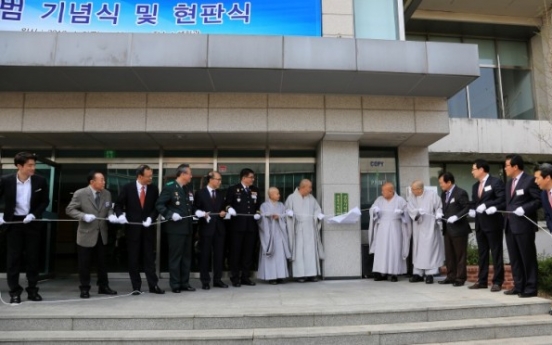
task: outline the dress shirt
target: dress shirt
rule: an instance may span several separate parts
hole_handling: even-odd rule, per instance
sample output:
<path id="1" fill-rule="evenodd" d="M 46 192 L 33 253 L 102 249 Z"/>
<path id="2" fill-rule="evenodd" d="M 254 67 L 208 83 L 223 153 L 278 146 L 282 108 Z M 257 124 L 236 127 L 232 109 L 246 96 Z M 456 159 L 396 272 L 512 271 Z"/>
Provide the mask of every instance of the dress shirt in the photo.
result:
<path id="1" fill-rule="evenodd" d="M 20 181 L 19 176 L 16 175 L 16 202 L 14 214 L 18 216 L 25 216 L 29 214 L 30 210 L 31 192 L 32 192 L 31 179 L 29 176 L 26 181 Z"/>

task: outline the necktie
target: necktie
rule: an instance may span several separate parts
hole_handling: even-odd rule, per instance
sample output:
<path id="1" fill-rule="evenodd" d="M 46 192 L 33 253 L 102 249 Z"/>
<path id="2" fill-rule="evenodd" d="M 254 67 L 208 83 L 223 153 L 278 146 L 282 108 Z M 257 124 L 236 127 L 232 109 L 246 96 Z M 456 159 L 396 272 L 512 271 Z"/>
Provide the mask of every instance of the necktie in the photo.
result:
<path id="1" fill-rule="evenodd" d="M 96 192 L 95 195 L 95 203 L 97 208 L 99 209 L 100 207 L 100 192 Z"/>
<path id="2" fill-rule="evenodd" d="M 445 202 L 448 203 L 450 198 L 450 191 L 447 191 L 446 194 L 446 198 Z"/>
<path id="3" fill-rule="evenodd" d="M 483 180 L 482 182 L 481 180 L 479 187 L 478 194 L 478 198 L 481 198 L 483 190 L 484 184 Z"/>
<path id="4" fill-rule="evenodd" d="M 515 195 L 514 194 L 517 181 L 517 178 L 514 178 L 512 181 L 511 192 L 511 196 Z"/>
<path id="5" fill-rule="evenodd" d="M 548 199 L 551 206 L 552 208 L 552 189 L 548 194 Z"/>
<path id="6" fill-rule="evenodd" d="M 141 189 L 139 197 L 140 201 L 140 204 L 142 208 L 144 207 L 146 195 L 145 190 L 145 186 L 142 186 Z"/>
<path id="7" fill-rule="evenodd" d="M 211 200 L 213 204 L 215 204 L 216 198 L 216 194 L 215 190 L 212 190 L 211 193 Z"/>
<path id="8" fill-rule="evenodd" d="M 245 192 L 248 194 L 250 194 L 250 190 L 247 186 L 245 189 Z"/>

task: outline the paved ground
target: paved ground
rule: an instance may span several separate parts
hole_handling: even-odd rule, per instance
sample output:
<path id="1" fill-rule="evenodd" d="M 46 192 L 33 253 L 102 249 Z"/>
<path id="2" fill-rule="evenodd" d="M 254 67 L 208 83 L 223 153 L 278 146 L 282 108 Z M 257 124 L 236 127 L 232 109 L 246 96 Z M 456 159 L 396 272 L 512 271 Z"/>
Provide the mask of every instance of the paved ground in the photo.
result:
<path id="1" fill-rule="evenodd" d="M 129 279 L 111 279 L 111 287 L 119 292 L 116 298 L 107 298 L 102 295 L 97 295 L 97 288 L 92 288 L 90 300 L 79 299 L 78 281 L 76 277 L 68 277 L 41 282 L 39 286 L 44 302 L 26 302 L 26 293 L 22 293 L 23 303 L 15 306 L 0 304 L 0 313 L 4 315 L 41 315 L 62 316 L 73 315 L 104 316 L 124 316 L 128 317 L 150 315 L 240 315 L 252 313 L 302 313 L 312 311 L 337 312 L 361 310 L 397 310 L 415 308 L 427 308 L 449 306 L 474 306 L 504 304 L 505 305 L 542 302 L 541 298 L 522 299 L 515 296 L 506 296 L 502 292 L 492 293 L 488 290 L 470 290 L 465 287 L 454 287 L 447 285 L 416 283 L 409 283 L 406 278 L 401 277 L 399 282 L 376 282 L 367 279 L 359 280 L 322 281 L 317 283 L 303 283 L 289 282 L 275 287 L 259 281 L 256 287 L 243 286 L 239 288 L 230 287 L 226 289 L 216 288 L 206 291 L 200 289 L 200 282 L 194 279 L 191 284 L 199 290 L 193 292 L 173 293 L 168 290 L 168 280 L 162 279 L 159 285 L 167 291 L 165 295 L 156 295 L 147 293 L 137 296 L 127 295 L 131 292 Z M 5 279 L 0 279 L 0 290 L 3 301 L 9 301 Z"/>

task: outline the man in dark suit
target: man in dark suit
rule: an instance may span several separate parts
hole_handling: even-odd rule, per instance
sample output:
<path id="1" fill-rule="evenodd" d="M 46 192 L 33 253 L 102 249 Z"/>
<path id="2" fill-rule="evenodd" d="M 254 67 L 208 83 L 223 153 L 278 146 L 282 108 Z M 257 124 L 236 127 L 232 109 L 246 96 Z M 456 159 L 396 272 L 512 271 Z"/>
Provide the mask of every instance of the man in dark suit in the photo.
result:
<path id="1" fill-rule="evenodd" d="M 204 177 L 207 182 L 207 186 L 196 192 L 194 199 L 194 206 L 195 214 L 199 219 L 200 253 L 200 277 L 202 284 L 202 289 L 209 290 L 211 278 L 209 274 L 210 268 L 211 253 L 213 258 L 213 286 L 223 288 L 229 288 L 222 280 L 222 274 L 224 254 L 225 236 L 225 225 L 223 220 L 226 215 L 224 208 L 224 196 L 218 190 L 221 184 L 221 175 L 216 171 L 212 171 Z"/>
<path id="2" fill-rule="evenodd" d="M 27 260 L 26 275 L 28 283 L 27 291 L 29 300 L 41 302 L 42 298 L 38 292 L 37 284 L 39 272 L 40 232 L 43 227 L 43 223 L 32 221 L 41 218 L 49 203 L 48 188 L 46 180 L 42 176 L 35 175 L 36 165 L 36 156 L 28 152 L 20 152 L 14 156 L 14 163 L 17 168 L 17 173 L 0 177 L 0 197 L 4 196 L 5 203 L 4 216 L 0 220 L 0 225 L 8 221 L 7 228 L 6 238 L 7 242 L 7 280 L 10 291 L 10 303 L 21 303 L 20 296 L 23 290 L 19 283 L 19 276 L 21 268 L 21 259 L 25 251 Z"/>
<path id="3" fill-rule="evenodd" d="M 66 213 L 69 217 L 79 220 L 77 232 L 77 240 L 78 260 L 80 284 L 80 297 L 85 299 L 90 297 L 90 271 L 92 256 L 96 251 L 97 259 L 97 276 L 98 294 L 114 295 L 118 293 L 111 289 L 108 284 L 108 278 L 106 256 L 107 252 L 106 247 L 108 243 L 108 227 L 106 218 L 112 223 L 118 223 L 117 217 L 113 213 L 110 191 L 105 190 L 105 178 L 103 172 L 96 170 L 92 170 L 87 176 L 88 186 L 77 190 L 73 195 L 72 199 L 66 208 Z"/>
<path id="4" fill-rule="evenodd" d="M 154 247 L 156 236 L 156 229 L 150 227 L 153 220 L 157 218 L 158 214 L 155 204 L 159 195 L 158 187 L 151 184 L 153 176 L 153 170 L 147 165 L 140 165 L 136 171 L 137 180 L 126 184 L 121 190 L 117 201 L 115 205 L 115 212 L 118 218 L 120 224 L 135 223 L 126 225 L 126 237 L 128 253 L 128 260 L 129 274 L 131 281 L 134 295 L 139 295 L 142 283 L 139 268 L 140 254 L 142 254 L 144 270 L 148 284 L 150 293 L 162 294 L 165 292 L 158 285 L 158 278 L 155 271 L 155 256 Z"/>
<path id="5" fill-rule="evenodd" d="M 506 185 L 506 211 L 510 211 L 505 215 L 505 234 L 514 281 L 514 287 L 503 292 L 507 295 L 517 295 L 521 297 L 532 297 L 537 295 L 537 276 L 538 266 L 535 239 L 535 234 L 538 229 L 530 220 L 537 222 L 537 211 L 541 204 L 540 191 L 533 177 L 524 172 L 524 161 L 520 155 L 507 155 L 505 162 L 505 172 L 510 179 Z"/>
<path id="6" fill-rule="evenodd" d="M 167 183 L 163 188 L 159 197 L 156 203 L 156 209 L 168 222 L 164 223 L 163 227 L 168 237 L 168 245 L 170 284 L 173 293 L 179 293 L 182 291 L 196 291 L 189 283 L 189 279 L 191 266 L 192 244 L 192 217 L 193 195 L 192 191 L 188 186 L 192 178 L 192 172 L 189 164 L 180 164 L 176 171 L 176 179 Z"/>
<path id="7" fill-rule="evenodd" d="M 473 289 L 487 288 L 488 273 L 489 269 L 489 249 L 492 254 L 494 269 L 491 291 L 496 292 L 501 290 L 504 279 L 503 250 L 503 224 L 504 222 L 502 214 L 497 212 L 505 209 L 505 189 L 504 184 L 501 179 L 489 175 L 489 165 L 485 160 L 479 159 L 474 162 L 472 169 L 472 176 L 480 182 L 475 182 L 472 188 L 472 206 L 474 209 L 470 210 L 470 216 L 475 216 L 475 226 L 478 249 L 479 270 L 478 281 L 468 288 Z"/>
<path id="8" fill-rule="evenodd" d="M 535 182 L 541 190 L 541 201 L 545 216 L 547 227 L 550 233 L 552 230 L 552 164 L 544 163 L 537 167 L 534 174 L 535 178 Z"/>
<path id="9" fill-rule="evenodd" d="M 253 185 L 255 178 L 254 171 L 250 169 L 246 168 L 241 170 L 240 175 L 241 182 L 231 187 L 227 190 L 225 201 L 225 209 L 232 217 L 230 221 L 230 259 L 231 279 L 233 287 L 240 287 L 242 284 L 252 286 L 257 285 L 250 278 L 250 271 L 253 260 L 253 254 L 258 232 L 257 220 L 260 219 L 260 207 L 261 203 L 259 189 Z"/>
<path id="10" fill-rule="evenodd" d="M 468 236 L 471 230 L 466 214 L 468 214 L 470 204 L 468 195 L 466 191 L 455 185 L 455 179 L 452 173 L 446 172 L 439 175 L 439 183 L 443 192 L 441 196 L 443 207 L 443 217 L 447 222 L 443 221 L 443 225 L 445 248 L 445 258 L 447 270 L 447 276 L 445 280 L 438 282 L 441 284 L 451 284 L 456 287 L 463 286 L 467 278 L 466 264 L 467 260 L 467 250 Z"/>

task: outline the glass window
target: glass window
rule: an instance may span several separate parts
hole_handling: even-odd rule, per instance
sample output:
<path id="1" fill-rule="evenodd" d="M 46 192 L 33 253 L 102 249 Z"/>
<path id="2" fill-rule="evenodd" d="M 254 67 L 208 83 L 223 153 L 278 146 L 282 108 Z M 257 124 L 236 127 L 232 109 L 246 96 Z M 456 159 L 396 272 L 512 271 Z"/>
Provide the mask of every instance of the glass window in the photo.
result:
<path id="1" fill-rule="evenodd" d="M 531 74 L 529 70 L 509 69 L 501 69 L 502 85 L 504 104 L 504 118 L 511 119 L 535 119 L 536 117 L 531 86 Z"/>
<path id="2" fill-rule="evenodd" d="M 480 68 L 480 77 L 473 82 L 468 86 L 469 94 L 471 118 L 490 118 L 494 119 L 498 118 L 498 107 L 496 86 L 495 69 L 491 68 Z"/>
<path id="3" fill-rule="evenodd" d="M 303 179 L 310 179 L 313 185 L 312 195 L 316 196 L 315 164 L 307 163 L 270 163 L 269 187 L 275 186 L 279 189 L 282 203 L 283 201 L 284 203 L 288 196 L 292 194 L 299 185 L 299 182 Z"/>
<path id="4" fill-rule="evenodd" d="M 354 0 L 354 8 L 355 38 L 381 39 L 394 40 L 399 39 L 398 19 L 397 8 L 397 0 Z"/>
<path id="5" fill-rule="evenodd" d="M 516 67 L 520 67 L 529 68 L 529 61 L 527 45 L 525 42 L 513 41 L 498 41 L 498 54 L 500 58 L 500 65 L 503 66 Z"/>
<path id="6" fill-rule="evenodd" d="M 481 39 L 473 39 L 467 38 L 463 42 L 465 43 L 476 44 L 478 45 L 479 59 L 479 63 L 482 65 L 490 65 L 495 66 L 497 65 L 496 56 L 495 41 L 491 40 Z"/>
<path id="7" fill-rule="evenodd" d="M 440 42 L 457 43 L 461 43 L 462 41 L 460 37 L 442 36 L 429 36 L 427 41 Z"/>
<path id="8" fill-rule="evenodd" d="M 467 90 L 468 89 L 464 88 L 455 95 L 448 100 L 448 109 L 450 117 L 461 118 L 467 118 L 468 116 L 467 94 Z"/>

